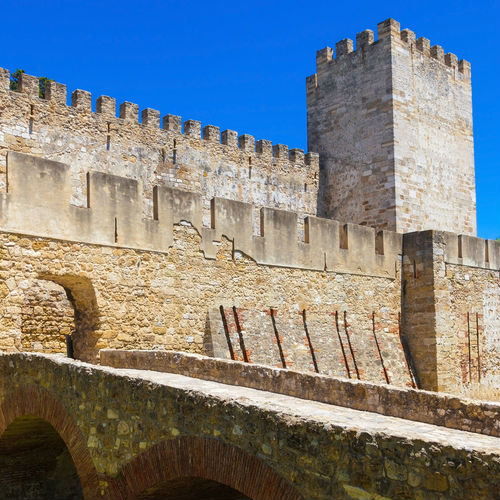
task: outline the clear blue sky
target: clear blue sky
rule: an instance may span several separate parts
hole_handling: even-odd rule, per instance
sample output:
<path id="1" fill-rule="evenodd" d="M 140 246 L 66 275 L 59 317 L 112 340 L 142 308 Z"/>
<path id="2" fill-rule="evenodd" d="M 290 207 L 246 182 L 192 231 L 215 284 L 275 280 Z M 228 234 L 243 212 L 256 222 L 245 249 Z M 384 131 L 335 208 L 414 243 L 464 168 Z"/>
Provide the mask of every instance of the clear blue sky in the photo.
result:
<path id="1" fill-rule="evenodd" d="M 2 17 L 0 66 L 13 70 L 20 68 L 33 75 L 49 77 L 67 85 L 70 92 L 76 88 L 92 91 L 93 99 L 102 94 L 115 97 L 119 103 L 126 100 L 157 109 L 163 114 L 176 114 L 210 124 L 297 147 L 306 148 L 305 77 L 315 72 L 315 51 L 344 38 L 355 38 L 356 33 L 365 29 L 376 30 L 377 23 L 391 16 L 415 32 L 472 64 L 478 227 L 478 235 L 487 238 L 500 237 L 500 35 L 500 1 L 450 2 L 426 1 L 279 2 L 258 1 L 244 2 L 123 1 L 118 2 L 30 1 L 18 0 L 2 4 Z"/>

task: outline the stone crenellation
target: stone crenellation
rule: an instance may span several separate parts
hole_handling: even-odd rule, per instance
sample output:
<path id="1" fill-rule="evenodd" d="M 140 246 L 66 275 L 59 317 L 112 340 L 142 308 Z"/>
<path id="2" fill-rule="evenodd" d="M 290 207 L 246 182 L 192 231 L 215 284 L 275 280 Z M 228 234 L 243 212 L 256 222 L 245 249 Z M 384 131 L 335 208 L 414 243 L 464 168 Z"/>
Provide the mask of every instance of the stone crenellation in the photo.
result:
<path id="1" fill-rule="evenodd" d="M 458 57 L 452 53 L 445 53 L 442 47 L 438 45 L 431 46 L 429 39 L 422 37 L 417 39 L 415 34 L 412 30 L 408 29 L 399 30 L 399 23 L 393 20 L 389 20 L 378 25 L 378 41 L 388 36 L 399 36 L 401 40 L 405 42 L 423 54 L 437 60 L 447 66 L 456 69 L 466 77 L 470 77 L 471 73 L 471 63 L 464 59 L 458 60 Z M 373 31 L 368 29 L 356 34 L 355 45 L 353 40 L 348 38 L 341 40 L 336 43 L 335 50 L 328 46 L 316 52 L 316 61 L 318 69 L 322 64 L 335 62 L 338 58 L 350 54 L 352 58 L 361 55 L 365 55 L 364 53 L 370 45 L 377 43 Z M 316 74 L 307 78 L 308 85 L 316 86 Z"/>
<path id="2" fill-rule="evenodd" d="M 56 82 L 48 82 L 44 98 L 38 97 L 38 78 L 23 73 L 19 79 L 18 91 L 9 90 L 9 71 L 0 70 L 0 105 L 3 111 L 0 127 L 0 193 L 6 190 L 6 157 L 8 151 L 16 151 L 71 164 L 72 204 L 84 207 L 87 202 L 85 179 L 89 171 L 97 171 L 140 181 L 145 199 L 142 209 L 145 217 L 153 217 L 152 191 L 156 184 L 202 194 L 203 207 L 207 210 L 213 197 L 227 198 L 264 207 L 296 211 L 301 221 L 306 215 L 315 215 L 319 177 L 318 155 L 265 140 L 255 141 L 253 136 L 229 130 L 220 132 L 218 127 L 208 125 L 202 128 L 200 122 L 192 120 L 182 121 L 179 116 L 165 115 L 161 129 L 159 112 L 150 108 L 143 110 L 140 124 L 138 106 L 128 102 L 120 104 L 119 117 L 116 117 L 116 102 L 112 97 L 102 96 L 97 99 L 93 112 L 91 93 L 79 89 L 72 93 L 71 104 L 67 104 L 66 87 Z M 203 224 L 210 225 L 210 219 L 205 219 Z M 256 219 L 254 229 L 259 227 Z"/>
<path id="3" fill-rule="evenodd" d="M 117 108 L 116 100 L 108 96 L 99 96 L 95 103 L 95 113 L 114 119 L 118 118 L 128 123 L 132 123 L 146 127 L 159 128 L 183 135 L 221 144 L 227 146 L 235 147 L 247 152 L 260 154 L 299 165 L 314 166 L 318 159 L 318 154 L 311 152 L 304 153 L 303 149 L 297 148 L 290 149 L 286 144 L 274 144 L 270 141 L 262 139 L 255 142 L 254 136 L 247 134 L 238 135 L 238 131 L 226 130 L 221 132 L 219 127 L 212 125 L 201 126 L 201 122 L 190 119 L 183 121 L 180 116 L 168 114 L 164 116 L 160 127 L 161 116 L 160 111 L 150 108 L 142 109 L 139 120 L 139 105 L 127 101 L 120 104 L 118 117 L 116 113 Z M 52 102 L 61 106 L 67 106 L 67 94 L 66 85 L 52 81 L 47 82 L 46 86 L 45 97 L 39 99 L 39 81 L 37 76 L 20 73 L 17 92 L 25 94 L 33 99 Z M 70 107 L 82 112 L 92 112 L 92 96 L 90 92 L 76 88 L 71 94 Z M 0 89 L 5 91 L 9 90 L 10 72 L 6 69 L 0 67 Z"/>
<path id="4" fill-rule="evenodd" d="M 81 498 L 168 498 L 205 495 L 221 498 L 415 498 L 498 498 L 498 456 L 500 376 L 500 242 L 476 238 L 475 192 L 470 64 L 388 19 L 378 25 L 378 40 L 370 29 L 316 52 L 317 72 L 306 80 L 309 153 L 196 121 L 123 102 L 102 95 L 93 103 L 90 92 L 74 90 L 68 105 L 66 85 L 49 81 L 40 99 L 38 77 L 20 74 L 17 91 L 10 91 L 8 70 L 0 71 L 0 495 Z"/>
<path id="5" fill-rule="evenodd" d="M 168 348 L 316 372 L 402 386 L 409 384 L 432 390 L 467 391 L 472 385 L 487 382 L 496 390 L 500 364 L 498 352 L 500 243 L 476 237 L 470 65 L 390 19 L 378 24 L 377 36 L 369 29 L 317 52 L 317 73 L 307 79 L 308 139 L 310 153 L 199 122 L 145 108 L 102 95 L 93 102 L 90 92 L 76 89 L 68 102 L 66 85 L 48 81 L 43 99 L 39 97 L 39 78 L 22 73 L 16 91 L 9 90 L 9 71 L 0 69 L 0 222 L 5 286 L 0 287 L 5 302 L 0 319 L 7 333 L 0 343 L 1 348 L 58 351 L 64 349 L 64 332 L 73 331 L 77 358 L 98 361 L 99 348 Z M 136 303 L 122 306 L 131 289 Z M 57 321 L 65 326 L 53 337 Z M 71 307 L 78 311 L 79 321 L 71 317 Z M 72 264 L 63 254 L 79 261 Z"/>

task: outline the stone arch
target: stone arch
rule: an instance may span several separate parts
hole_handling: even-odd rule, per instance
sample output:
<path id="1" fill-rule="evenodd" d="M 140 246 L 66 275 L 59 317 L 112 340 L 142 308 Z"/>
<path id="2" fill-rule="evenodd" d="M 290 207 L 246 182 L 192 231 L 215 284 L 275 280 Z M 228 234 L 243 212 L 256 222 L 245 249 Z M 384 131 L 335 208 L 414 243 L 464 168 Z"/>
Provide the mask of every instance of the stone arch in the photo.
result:
<path id="1" fill-rule="evenodd" d="M 34 386 L 25 386 L 12 393 L 8 394 L 0 404 L 0 441 L 15 425 L 19 431 L 19 424 L 24 425 L 28 424 L 28 429 L 33 429 L 33 424 L 37 430 L 50 434 L 51 430 L 62 440 L 73 463 L 80 482 L 84 499 L 94 499 L 101 498 L 98 486 L 98 477 L 95 469 L 83 435 L 64 405 L 47 390 Z M 32 450 L 27 450 L 29 454 Z"/>
<path id="2" fill-rule="evenodd" d="M 195 478 L 205 484 L 226 486 L 226 490 L 230 495 L 231 491 L 243 494 L 240 498 L 298 500 L 303 498 L 291 484 L 266 463 L 236 447 L 214 439 L 198 437 L 181 437 L 158 443 L 123 467 L 119 478 L 111 487 L 107 498 L 127 499 L 154 498 L 155 487 L 161 491 L 161 486 L 183 478 Z M 227 496 L 222 498 L 237 498 Z"/>
<path id="3" fill-rule="evenodd" d="M 64 275 L 44 274 L 39 276 L 40 279 L 53 282 L 63 287 L 66 292 L 67 297 L 74 309 L 74 321 L 75 327 L 72 336 L 74 357 L 83 361 L 96 362 L 98 355 L 98 351 L 96 346 L 98 339 L 96 332 L 99 324 L 99 316 L 96 295 L 91 280 L 85 277 L 66 274 Z"/>

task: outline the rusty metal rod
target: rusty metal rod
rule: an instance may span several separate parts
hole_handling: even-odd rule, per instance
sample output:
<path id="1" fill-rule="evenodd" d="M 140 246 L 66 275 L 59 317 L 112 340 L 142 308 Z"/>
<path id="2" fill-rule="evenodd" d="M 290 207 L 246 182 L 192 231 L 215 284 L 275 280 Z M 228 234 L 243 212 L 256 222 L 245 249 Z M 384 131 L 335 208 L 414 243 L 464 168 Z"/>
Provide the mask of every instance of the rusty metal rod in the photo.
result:
<path id="1" fill-rule="evenodd" d="M 240 348 L 242 352 L 244 361 L 248 363 L 249 361 L 245 345 L 238 315 L 236 306 L 233 306 L 233 313 L 234 317 L 239 339 Z"/>
<path id="2" fill-rule="evenodd" d="M 339 325 L 338 315 L 338 311 L 336 309 L 335 314 L 335 320 L 337 333 L 344 361 L 345 367 L 347 372 L 348 378 L 351 378 L 351 375 L 350 370 L 345 351 L 343 342 L 341 337 Z"/>
<path id="3" fill-rule="evenodd" d="M 375 313 L 373 310 L 372 315 L 372 326 L 373 334 L 377 349 L 379 357 L 382 367 L 385 379 L 387 384 L 391 384 L 390 379 L 384 363 L 382 354 L 380 346 L 377 337 L 376 333 L 375 320 Z"/>
<path id="4" fill-rule="evenodd" d="M 270 313 L 272 321 L 274 331 L 277 342 L 278 347 L 281 361 L 283 368 L 287 369 L 287 366 L 283 350 L 281 345 L 281 341 L 277 327 L 275 317 L 275 310 L 272 308 L 270 308 Z"/>
<path id="5" fill-rule="evenodd" d="M 472 364 L 471 359 L 471 349 L 470 328 L 470 315 L 468 311 L 467 313 L 467 331 L 468 351 L 468 372 L 469 384 L 471 381 Z"/>
<path id="6" fill-rule="evenodd" d="M 350 351 L 353 361 L 357 378 L 359 380 L 360 380 L 360 376 L 356 361 L 355 359 L 354 350 L 353 350 L 348 331 L 347 320 L 347 313 L 345 309 L 344 312 L 344 328 L 348 343 Z"/>
<path id="7" fill-rule="evenodd" d="M 224 329 L 227 343 L 230 354 L 231 360 L 235 360 L 235 355 L 230 336 L 227 320 L 225 315 L 225 311 L 223 306 L 221 305 L 219 309 L 220 311 Z"/>
<path id="8" fill-rule="evenodd" d="M 303 309 L 302 314 L 304 328 L 307 340 L 313 363 L 314 367 L 316 373 L 319 373 L 318 365 L 312 344 L 307 325 L 306 314 L 306 309 Z"/>
<path id="9" fill-rule="evenodd" d="M 478 372 L 478 382 L 482 381 L 481 380 L 481 370 L 480 349 L 480 341 L 479 320 L 479 316 L 477 312 L 476 314 L 476 334 L 477 346 L 477 350 L 478 368 L 477 366 Z"/>

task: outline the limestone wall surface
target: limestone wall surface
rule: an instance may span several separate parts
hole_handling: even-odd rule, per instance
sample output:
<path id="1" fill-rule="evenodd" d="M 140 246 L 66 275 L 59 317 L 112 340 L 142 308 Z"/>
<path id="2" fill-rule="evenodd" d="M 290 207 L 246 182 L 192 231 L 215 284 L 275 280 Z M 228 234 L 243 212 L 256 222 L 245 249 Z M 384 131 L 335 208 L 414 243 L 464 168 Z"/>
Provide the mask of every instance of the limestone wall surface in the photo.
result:
<path id="1" fill-rule="evenodd" d="M 440 45 L 431 45 L 429 39 L 417 38 L 411 30 L 403 30 L 399 36 L 394 36 L 391 49 L 392 61 L 392 84 L 396 167 L 395 178 L 397 225 L 395 230 L 402 232 L 434 229 L 472 235 L 476 235 L 476 201 L 472 115 L 471 68 L 467 61 L 458 61 L 456 54 L 446 53 Z"/>
<path id="2" fill-rule="evenodd" d="M 374 229 L 351 224 L 341 225 L 336 221 L 311 217 L 306 218 L 299 231 L 298 213 L 268 208 L 260 208 L 258 233 L 254 232 L 254 215 L 258 215 L 253 205 L 226 199 L 212 198 L 209 210 L 203 211 L 203 198 L 200 194 L 155 185 L 152 191 L 153 212 L 151 217 L 143 217 L 141 209 L 144 198 L 141 192 L 141 184 L 135 180 L 98 172 L 89 172 L 86 177 L 85 189 L 87 196 L 85 208 L 70 204 L 71 182 L 69 165 L 10 151 L 7 156 L 8 192 L 0 195 L 0 225 L 3 229 L 26 234 L 43 235 L 70 240 L 167 252 L 173 241 L 173 224 L 186 222 L 195 227 L 202 238 L 201 247 L 206 258 L 215 258 L 218 247 L 212 243 L 224 236 L 234 242 L 234 251 L 241 252 L 262 264 L 322 270 L 332 269 L 371 275 L 394 276 L 398 256 L 401 252 L 401 235 L 385 231 L 376 234 Z M 204 219 L 209 220 L 209 227 L 203 224 Z"/>
<path id="3" fill-rule="evenodd" d="M 71 292 L 78 318 L 74 339 L 75 356 L 94 361 L 100 348 L 144 349 L 158 347 L 210 354 L 212 346 L 209 311 L 222 305 L 229 308 L 236 306 L 262 312 L 272 306 L 279 316 L 299 316 L 298 312 L 305 309 L 310 317 L 334 321 L 335 310 L 347 311 L 362 379 L 385 382 L 373 342 L 370 319 L 373 312 L 390 332 L 383 337 L 398 337 L 397 324 L 400 300 L 400 282 L 394 278 L 261 266 L 241 254 L 233 257 L 232 245 L 223 238 L 215 260 L 207 260 L 200 250 L 200 237 L 193 227 L 178 225 L 174 227 L 174 243 L 168 253 L 151 252 L 80 243 L 6 233 L 1 233 L 1 284 L 2 302 L 0 307 L 1 349 L 20 350 L 24 346 L 29 350 L 37 350 L 35 346 L 27 344 L 19 317 L 26 304 L 26 292 L 35 280 L 46 279 L 59 284 Z M 320 351 L 322 345 L 330 343 L 331 324 L 311 332 L 312 345 Z M 53 342 L 53 335 L 45 329 L 43 318 L 34 311 L 33 324 L 38 322 L 44 349 Z M 384 353 L 387 366 L 402 362 L 400 352 L 385 349 Z M 342 370 L 343 360 L 339 357 L 336 365 L 327 364 L 319 358 L 319 366 L 322 372 Z M 309 359 L 306 364 L 294 363 L 296 369 L 310 369 Z M 289 331 L 284 327 L 280 332 L 285 338 Z"/>
<path id="4" fill-rule="evenodd" d="M 353 52 L 353 41 L 347 38 L 336 43 L 335 56 L 333 48 L 327 47 L 317 52 L 316 60 L 317 66 L 316 73 L 307 79 L 307 100 L 308 146 L 320 154 L 320 192 L 318 209 L 322 215 L 379 228 L 396 230 L 394 167 L 393 145 L 394 140 L 391 93 L 386 90 L 391 88 L 391 67 L 390 38 L 380 38 L 377 43 L 373 43 L 373 32 L 366 31 L 358 35 L 357 50 Z"/>
<path id="5" fill-rule="evenodd" d="M 498 336 L 500 331 L 499 301 L 500 297 L 500 243 L 477 238 L 436 231 L 405 234 L 403 241 L 404 263 L 403 327 L 415 363 L 421 386 L 433 390 L 440 390 L 488 399 L 499 399 L 500 392 Z"/>
<path id="6" fill-rule="evenodd" d="M 301 242 L 296 213 L 262 208 L 260 235 L 253 234 L 252 205 L 216 198 L 211 202 L 210 227 L 203 226 L 201 195 L 169 188 L 154 188 L 154 218 L 142 218 L 140 186 L 135 180 L 94 172 L 88 176 L 87 207 L 77 207 L 69 203 L 70 171 L 68 165 L 10 151 L 8 155 L 8 192 L 0 196 L 0 222 L 3 229 L 4 300 L 0 316 L 2 323 L 2 348 L 35 350 L 47 352 L 64 351 L 64 324 L 75 324 L 71 331 L 76 357 L 95 361 L 99 348 L 152 348 L 156 346 L 206 353 L 225 358 L 244 358 L 287 367 L 400 385 L 413 383 L 400 337 L 399 286 L 401 236 L 390 232 L 375 233 L 373 229 L 308 216 Z M 61 321 L 61 331 L 53 332 L 52 324 L 61 318 L 48 318 L 33 308 L 29 327 L 22 314 L 31 304 L 30 296 L 41 286 L 40 303 L 45 304 L 43 280 L 63 286 L 76 313 L 73 319 L 68 313 Z M 54 310 L 59 307 L 55 300 L 45 305 Z"/>
<path id="7" fill-rule="evenodd" d="M 401 236 L 388 232 L 375 233 L 374 229 L 308 217 L 301 241 L 295 213 L 262 208 L 260 234 L 253 234 L 252 205 L 217 198 L 212 201 L 209 216 L 211 227 L 204 227 L 201 195 L 168 188 L 154 188 L 154 217 L 142 218 L 140 186 L 135 180 L 94 172 L 88 176 L 87 207 L 70 205 L 70 170 L 67 165 L 14 152 L 8 152 L 8 192 L 0 196 L 0 220 L 3 231 L 2 258 L 3 299 L 1 312 L 2 348 L 64 352 L 65 323 L 70 325 L 76 357 L 95 361 L 99 348 L 151 348 L 158 346 L 230 357 L 219 308 L 240 311 L 239 319 L 252 359 L 265 359 L 272 364 L 281 363 L 280 352 L 290 367 L 402 385 L 411 383 L 399 335 L 400 258 Z M 40 304 L 53 311 L 60 307 L 57 300 L 46 300 L 43 280 L 64 288 L 76 315 L 68 315 L 49 317 L 31 307 L 38 286 Z M 262 313 L 267 319 L 268 335 L 260 330 Z M 32 312 L 29 324 L 22 318 L 25 310 Z M 61 320 L 61 330 L 53 332 L 53 322 Z M 235 342 L 233 352 L 246 355 Z M 233 327 L 232 335 L 244 335 Z M 272 349 L 262 349 L 266 341 Z M 217 321 L 211 313 L 218 310 Z"/>
<path id="8" fill-rule="evenodd" d="M 208 353 L 216 356 L 403 386 L 415 384 L 422 388 L 455 392 L 476 384 L 496 386 L 499 354 L 496 339 L 500 328 L 496 305 L 500 244 L 468 236 L 442 233 L 440 245 L 426 232 L 405 235 L 308 216 L 301 233 L 297 228 L 297 213 L 267 208 L 260 209 L 260 231 L 253 232 L 253 205 L 214 197 L 208 210 L 209 227 L 203 224 L 204 212 L 201 194 L 158 186 L 153 189 L 153 217 L 141 216 L 141 185 L 134 180 L 93 171 L 87 177 L 87 206 L 70 205 L 70 166 L 10 151 L 7 157 L 8 192 L 0 195 L 0 222 L 2 230 L 2 348 L 64 352 L 64 336 L 72 331 L 76 357 L 95 361 L 99 348 L 166 348 Z M 464 292 L 467 271 L 454 280 L 453 266 L 473 267 L 478 278 L 477 293 Z M 401 253 L 405 259 L 404 294 L 401 287 Z M 55 293 L 42 283 L 51 282 L 62 287 Z M 456 362 L 456 350 L 462 352 L 461 365 Z M 491 298 L 483 304 L 483 295 Z"/>
<path id="9" fill-rule="evenodd" d="M 269 207 L 296 211 L 300 214 L 316 214 L 318 174 L 318 159 L 316 155 L 264 140 L 255 141 L 253 136 L 229 130 L 221 132 L 218 127 L 210 125 L 202 127 L 200 122 L 171 115 L 164 115 L 160 129 L 160 112 L 149 108 L 142 110 L 140 124 L 138 105 L 128 102 L 120 104 L 118 118 L 116 100 L 107 96 L 101 96 L 94 102 L 90 93 L 82 90 L 72 92 L 69 106 L 66 86 L 55 82 L 48 82 L 44 98 L 39 97 L 38 78 L 25 74 L 21 74 L 18 91 L 9 91 L 9 70 L 0 69 L 0 105 L 2 109 L 0 128 L 0 191 L 6 190 L 6 150 L 28 153 L 48 159 L 64 162 L 70 165 L 71 202 L 79 206 L 86 206 L 86 175 L 88 171 L 114 174 L 141 182 L 146 196 L 142 210 L 145 215 L 152 216 L 152 187 L 156 185 L 168 187 L 180 187 L 185 190 L 202 194 L 203 204 L 207 208 L 211 199 L 216 196 Z"/>

